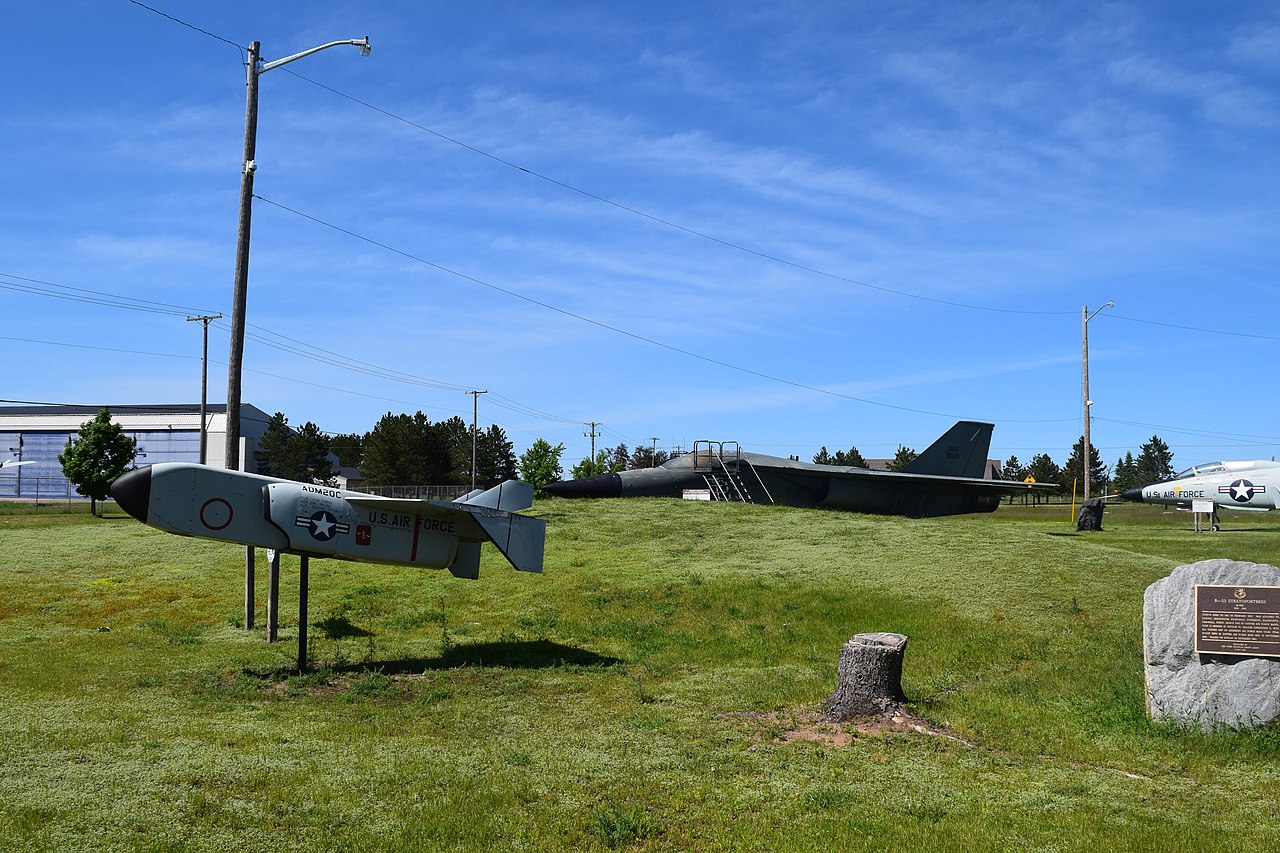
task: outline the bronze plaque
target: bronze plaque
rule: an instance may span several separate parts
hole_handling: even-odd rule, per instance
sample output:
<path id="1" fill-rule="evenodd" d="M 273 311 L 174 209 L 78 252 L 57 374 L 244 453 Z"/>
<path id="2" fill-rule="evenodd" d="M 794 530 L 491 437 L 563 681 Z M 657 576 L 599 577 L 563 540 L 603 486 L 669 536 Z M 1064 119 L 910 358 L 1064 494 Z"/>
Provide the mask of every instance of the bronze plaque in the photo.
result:
<path id="1" fill-rule="evenodd" d="M 1280 657 L 1280 587 L 1198 585 L 1195 589 L 1195 652 L 1203 654 L 1220 654 L 1259 657 Z"/>

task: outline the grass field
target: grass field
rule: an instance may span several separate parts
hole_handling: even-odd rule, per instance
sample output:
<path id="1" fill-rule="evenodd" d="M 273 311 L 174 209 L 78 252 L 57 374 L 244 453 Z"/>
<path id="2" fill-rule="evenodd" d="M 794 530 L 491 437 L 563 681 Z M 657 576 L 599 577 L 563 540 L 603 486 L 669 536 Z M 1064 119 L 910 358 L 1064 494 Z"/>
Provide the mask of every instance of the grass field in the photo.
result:
<path id="1" fill-rule="evenodd" d="M 1181 563 L 1218 556 L 1280 565 L 1280 518 L 1228 515 L 1222 533 L 1195 535 L 1188 515 L 1138 505 L 1108 509 L 1103 533 L 1076 534 L 1067 507 L 1003 508 L 993 515 L 924 520 L 667 500 L 551 501 L 533 509 L 550 522 L 545 575 L 516 574 L 490 552 L 477 582 L 401 568 L 321 561 L 311 563 L 311 672 L 295 674 L 297 559 L 285 558 L 281 643 L 241 630 L 243 548 L 165 535 L 120 515 L 0 513 L 0 848 L 8 850 L 610 850 L 1280 850 L 1280 730 L 1200 735 L 1149 722 L 1143 705 L 1141 605 L 1143 589 Z M 879 629 L 909 636 L 903 684 L 923 730 L 866 732 L 821 725 L 817 709 L 834 688 L 838 649 L 853 634 Z"/>

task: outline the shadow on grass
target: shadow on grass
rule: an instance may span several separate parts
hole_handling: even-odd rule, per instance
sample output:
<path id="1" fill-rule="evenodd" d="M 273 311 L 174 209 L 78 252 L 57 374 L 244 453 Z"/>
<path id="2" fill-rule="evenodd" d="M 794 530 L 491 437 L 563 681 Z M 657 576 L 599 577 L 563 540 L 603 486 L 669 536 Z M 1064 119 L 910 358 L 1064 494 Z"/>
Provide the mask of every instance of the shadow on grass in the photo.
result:
<path id="1" fill-rule="evenodd" d="M 568 666 L 583 667 L 609 667 L 622 663 L 620 659 L 546 640 L 504 641 L 453 645 L 436 657 L 404 659 L 396 661 L 375 662 L 338 669 L 352 671 L 377 668 L 388 674 L 398 674 L 469 667 L 484 668 L 546 669 Z"/>
<path id="2" fill-rule="evenodd" d="M 324 667 L 309 672 L 352 673 L 380 673 L 388 676 L 418 674 L 431 670 L 444 670 L 466 668 L 550 669 L 562 667 L 611 667 L 624 662 L 620 659 L 545 640 L 506 641 L 453 645 L 438 656 L 368 661 Z M 271 680 L 299 674 L 297 668 L 282 667 L 268 670 L 244 670 L 245 675 Z"/>

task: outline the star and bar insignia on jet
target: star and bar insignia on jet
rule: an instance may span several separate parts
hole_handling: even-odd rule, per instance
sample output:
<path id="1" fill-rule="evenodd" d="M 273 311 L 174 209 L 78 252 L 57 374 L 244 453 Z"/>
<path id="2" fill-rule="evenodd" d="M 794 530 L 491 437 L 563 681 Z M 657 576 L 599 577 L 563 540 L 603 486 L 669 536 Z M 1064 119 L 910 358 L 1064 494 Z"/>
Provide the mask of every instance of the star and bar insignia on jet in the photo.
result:
<path id="1" fill-rule="evenodd" d="M 1220 494 L 1229 494 L 1234 501 L 1243 503 L 1251 500 L 1254 495 L 1265 491 L 1265 486 L 1256 486 L 1248 480 L 1244 479 L 1234 480 L 1229 486 L 1220 486 L 1218 490 Z"/>

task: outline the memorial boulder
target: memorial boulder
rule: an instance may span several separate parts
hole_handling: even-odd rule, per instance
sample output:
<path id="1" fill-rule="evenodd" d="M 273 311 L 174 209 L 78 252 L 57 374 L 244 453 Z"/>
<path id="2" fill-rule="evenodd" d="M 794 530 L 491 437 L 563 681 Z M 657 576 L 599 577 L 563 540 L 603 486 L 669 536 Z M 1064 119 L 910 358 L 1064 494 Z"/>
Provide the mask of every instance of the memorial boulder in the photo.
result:
<path id="1" fill-rule="evenodd" d="M 1243 728 L 1265 725 L 1280 717 L 1280 593 L 1280 573 L 1280 569 L 1266 565 L 1217 559 L 1179 566 L 1172 574 L 1148 586 L 1144 596 L 1144 666 L 1148 710 L 1152 717 L 1206 730 L 1222 727 Z"/>

